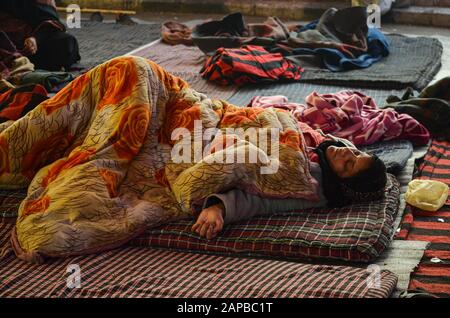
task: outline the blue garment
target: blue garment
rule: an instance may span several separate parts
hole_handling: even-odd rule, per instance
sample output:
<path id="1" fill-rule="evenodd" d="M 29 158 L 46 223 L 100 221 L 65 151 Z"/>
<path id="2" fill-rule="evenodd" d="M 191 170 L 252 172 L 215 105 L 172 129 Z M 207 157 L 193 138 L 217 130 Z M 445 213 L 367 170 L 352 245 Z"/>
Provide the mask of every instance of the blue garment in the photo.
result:
<path id="1" fill-rule="evenodd" d="M 328 69 L 335 72 L 361 68 L 366 68 L 377 62 L 389 54 L 389 41 L 382 32 L 375 28 L 369 28 L 367 39 L 368 47 L 367 53 L 361 54 L 360 56 L 353 58 L 346 55 L 337 49 L 325 48 L 310 49 L 302 48 L 294 49 L 291 54 L 294 55 L 316 55 L 321 57 L 324 64 Z M 313 29 L 316 27 L 318 21 L 314 21 L 302 27 L 298 32 Z"/>

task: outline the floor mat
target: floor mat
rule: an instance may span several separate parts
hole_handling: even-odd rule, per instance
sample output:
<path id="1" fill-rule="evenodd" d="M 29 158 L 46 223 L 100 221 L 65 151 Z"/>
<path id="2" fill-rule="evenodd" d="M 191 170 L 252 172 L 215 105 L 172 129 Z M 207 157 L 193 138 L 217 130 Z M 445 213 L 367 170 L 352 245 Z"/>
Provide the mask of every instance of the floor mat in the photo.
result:
<path id="1" fill-rule="evenodd" d="M 40 265 L 27 263 L 10 254 L 0 258 L 0 297 L 11 297 L 31 298 L 42 297 L 56 298 L 131 297 L 135 298 L 154 297 L 205 298 L 209 297 L 244 298 L 314 298 L 323 297 L 346 298 L 385 298 L 391 295 L 397 283 L 397 276 L 389 271 L 383 270 L 373 273 L 365 268 L 342 266 L 317 265 L 257 259 L 238 258 L 179 252 L 149 248 L 125 247 L 106 252 L 82 256 L 50 260 Z M 13 224 L 0 223 L 0 241 L 7 239 Z"/>
<path id="2" fill-rule="evenodd" d="M 202 93 L 208 96 L 208 98 L 228 101 L 237 91 L 237 87 L 231 86 L 218 86 L 213 83 L 206 81 L 198 74 L 187 72 L 180 72 L 176 71 L 174 72 L 170 72 L 174 75 L 179 77 L 183 79 L 194 89 L 198 92 Z"/>
<path id="3" fill-rule="evenodd" d="M 400 231 L 397 236 L 397 239 L 418 240 L 431 242 L 420 264 L 416 270 L 411 276 L 409 289 L 413 291 L 423 291 L 443 297 L 450 297 L 450 198 L 441 209 L 436 212 L 427 212 L 412 207 L 408 205 L 403 218 Z M 414 177 L 422 179 L 431 179 L 440 181 L 450 184 L 450 142 L 440 141 L 433 141 L 423 161 L 420 165 Z"/>
<path id="4" fill-rule="evenodd" d="M 390 42 L 390 52 L 389 56 L 374 64 L 370 67 L 366 69 L 360 69 L 343 72 L 333 72 L 327 69 L 321 68 L 305 68 L 305 72 L 301 80 L 323 84 L 378 88 L 383 89 L 398 89 L 410 86 L 419 91 L 425 88 L 439 70 L 441 66 L 441 60 L 443 49 L 441 42 L 437 39 L 426 37 L 408 37 L 396 34 L 391 34 L 386 36 Z"/>
<path id="5" fill-rule="evenodd" d="M 398 184 L 394 177 L 390 176 L 386 189 L 386 193 L 383 199 L 375 202 L 356 204 L 338 209 L 321 208 L 283 213 L 262 217 L 258 217 L 226 226 L 222 232 L 216 239 L 208 240 L 200 237 L 191 231 L 192 220 L 185 220 L 174 222 L 156 229 L 150 229 L 143 235 L 133 240 L 128 244 L 139 246 L 148 246 L 231 255 L 257 256 L 297 260 L 307 259 L 338 260 L 356 262 L 370 262 L 377 258 L 391 242 L 394 230 L 393 225 L 398 210 L 399 198 L 399 191 Z"/>
<path id="6" fill-rule="evenodd" d="M 429 243 L 420 241 L 408 241 L 394 240 L 392 243 L 375 263 L 380 269 L 389 270 L 398 276 L 398 283 L 395 291 L 392 297 L 398 297 L 400 293 L 408 289 L 411 274 L 420 262 Z"/>
<path id="7" fill-rule="evenodd" d="M 163 67 L 170 72 L 184 79 L 195 89 L 205 94 L 210 97 L 226 100 L 233 104 L 240 106 L 246 106 L 254 96 L 260 95 L 264 96 L 277 95 L 284 95 L 294 102 L 303 103 L 306 97 L 314 91 L 322 93 L 334 93 L 341 90 L 349 89 L 348 87 L 338 86 L 330 86 L 318 84 L 300 83 L 280 83 L 265 85 L 257 85 L 238 88 L 237 86 L 220 86 L 204 79 L 198 74 L 203 64 L 205 56 L 197 47 L 189 47 L 182 45 L 171 46 L 160 41 L 149 46 L 143 48 L 134 52 L 135 55 L 151 59 Z M 392 95 L 401 96 L 404 90 L 386 89 L 364 89 L 363 92 L 373 98 L 377 104 L 383 104 L 388 96 Z"/>
<path id="8" fill-rule="evenodd" d="M 420 91 L 431 81 L 440 68 L 443 49 L 441 42 L 437 39 L 426 37 L 409 37 L 393 34 L 387 36 L 391 44 L 391 54 L 386 58 L 366 69 L 361 69 L 342 72 L 332 72 L 327 69 L 306 67 L 300 83 L 308 82 L 312 83 L 345 87 L 355 87 L 376 88 L 380 90 L 400 90 L 410 86 Z M 196 47 L 189 47 L 182 45 L 171 46 L 160 42 L 154 46 L 146 47 L 133 53 L 136 55 L 150 58 L 171 72 L 180 71 L 186 72 L 199 73 L 206 56 Z"/>
<path id="9" fill-rule="evenodd" d="M 171 46 L 160 41 L 159 41 L 151 45 L 146 46 L 141 49 L 134 51 L 133 55 L 144 57 L 153 61 L 166 69 L 166 70 L 188 82 L 191 87 L 197 91 L 205 94 L 209 97 L 215 99 L 229 100 L 234 95 L 237 90 L 237 86 L 220 86 L 205 80 L 200 76 L 199 71 L 203 64 L 205 57 L 201 51 L 196 46 L 190 46 L 192 47 L 181 45 Z"/>
<path id="10" fill-rule="evenodd" d="M 153 61 L 163 67 L 170 72 L 188 72 L 196 74 L 199 74 L 206 57 L 196 46 L 175 45 L 173 46 L 159 41 L 149 46 L 147 46 L 133 52 L 133 55 L 144 57 Z"/>
<path id="11" fill-rule="evenodd" d="M 240 88 L 229 100 L 230 103 L 241 106 L 246 106 L 254 96 L 260 96 L 283 95 L 289 98 L 289 101 L 299 103 L 305 103 L 305 98 L 313 92 L 315 91 L 321 94 L 338 92 L 342 90 L 348 90 L 348 87 L 338 86 L 334 86 L 306 83 L 296 82 L 294 83 L 280 83 L 265 85 L 251 86 Z M 403 90 L 382 89 L 356 89 L 373 98 L 377 105 L 383 105 L 388 96 L 398 94 L 400 97 L 403 93 Z"/>
<path id="12" fill-rule="evenodd" d="M 117 56 L 123 55 L 148 43 L 157 40 L 160 36 L 160 24 L 139 24 L 131 26 L 113 23 L 105 23 L 86 21 L 82 21 L 81 28 L 68 29 L 68 32 L 74 35 L 78 40 L 81 58 L 80 66 L 84 68 L 90 68 Z"/>

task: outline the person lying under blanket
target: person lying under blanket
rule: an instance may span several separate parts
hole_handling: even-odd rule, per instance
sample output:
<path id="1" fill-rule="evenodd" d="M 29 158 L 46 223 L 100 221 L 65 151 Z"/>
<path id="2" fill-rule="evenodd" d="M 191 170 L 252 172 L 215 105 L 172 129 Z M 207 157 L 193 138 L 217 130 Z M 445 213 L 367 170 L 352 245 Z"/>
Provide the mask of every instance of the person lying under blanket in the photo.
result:
<path id="1" fill-rule="evenodd" d="M 21 54 L 28 57 L 37 69 L 43 69 L 53 71 L 59 71 L 63 68 L 68 69 L 80 59 L 78 44 L 77 39 L 72 35 L 66 32 L 66 27 L 60 20 L 56 8 L 54 0 L 2 0 L 0 3 L 0 31 L 4 31 L 16 47 Z"/>
<path id="2" fill-rule="evenodd" d="M 19 207 L 17 221 L 11 233 L 10 245 L 17 256 L 23 260 L 39 263 L 50 257 L 62 257 L 99 252 L 120 246 L 147 229 L 187 217 L 198 218 L 195 228 L 201 236 L 214 237 L 223 226 L 222 217 L 228 222 L 260 213 L 270 213 L 290 209 L 327 205 L 336 207 L 355 202 L 381 198 L 386 180 L 385 167 L 379 159 L 357 151 L 349 142 L 325 135 L 298 121 L 286 110 L 273 108 L 239 107 L 220 100 L 213 100 L 189 87 L 187 83 L 151 61 L 140 57 L 124 56 L 107 61 L 75 79 L 53 97 L 44 101 L 20 119 L 0 124 L 0 187 L 7 189 L 28 188 L 27 195 Z M 176 132 L 187 133 L 188 153 L 195 152 L 196 125 L 199 121 L 203 133 L 210 129 L 222 131 L 225 138 L 238 137 L 232 147 L 211 150 L 214 140 L 201 145 L 200 160 L 177 161 L 176 150 L 186 140 L 175 137 Z M 269 128 L 277 140 L 276 157 L 272 158 L 272 141 L 271 150 L 226 131 L 230 128 L 266 134 Z M 243 156 L 258 153 L 258 162 L 208 160 L 230 153 Z M 225 209 L 217 210 L 218 202 L 223 202 Z M 259 199 L 256 194 L 272 199 Z"/>
<path id="3" fill-rule="evenodd" d="M 273 199 L 247 193 L 238 189 L 233 189 L 227 192 L 215 194 L 208 196 L 204 203 L 203 208 L 191 230 L 210 240 L 219 234 L 224 225 L 258 216 L 293 211 L 301 211 L 308 208 L 331 207 L 339 207 L 348 204 L 379 199 L 383 194 L 387 179 L 386 168 L 383 162 L 375 155 L 370 155 L 360 151 L 347 140 L 327 135 L 329 139 L 322 142 L 314 150 L 319 163 L 311 162 L 311 173 L 314 178 L 319 181 L 319 201 L 310 201 L 302 199 Z M 320 138 L 320 132 L 311 130 L 307 131 L 303 130 L 305 134 L 314 134 Z"/>

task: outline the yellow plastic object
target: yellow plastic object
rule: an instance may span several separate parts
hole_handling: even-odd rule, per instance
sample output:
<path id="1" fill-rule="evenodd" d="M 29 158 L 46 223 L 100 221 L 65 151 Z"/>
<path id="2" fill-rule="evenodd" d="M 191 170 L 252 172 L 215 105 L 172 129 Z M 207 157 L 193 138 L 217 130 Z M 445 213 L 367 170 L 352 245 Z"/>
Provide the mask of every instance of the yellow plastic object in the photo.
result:
<path id="1" fill-rule="evenodd" d="M 439 181 L 429 180 L 421 180 L 417 179 L 411 181 L 408 185 L 408 189 L 405 195 L 406 202 L 410 204 L 423 210 L 430 211 L 436 211 L 440 209 L 446 202 L 448 195 L 449 188 L 447 184 Z"/>

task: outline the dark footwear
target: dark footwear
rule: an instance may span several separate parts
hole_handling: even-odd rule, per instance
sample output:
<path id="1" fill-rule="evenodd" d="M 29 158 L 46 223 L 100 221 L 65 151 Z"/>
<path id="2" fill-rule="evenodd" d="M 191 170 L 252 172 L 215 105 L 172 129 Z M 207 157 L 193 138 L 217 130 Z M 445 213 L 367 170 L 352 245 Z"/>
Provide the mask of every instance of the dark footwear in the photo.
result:
<path id="1" fill-rule="evenodd" d="M 99 12 L 95 12 L 93 13 L 92 13 L 90 17 L 90 21 L 97 22 L 103 22 L 103 17 L 101 13 Z"/>
<path id="2" fill-rule="evenodd" d="M 135 25 L 138 24 L 134 21 L 132 19 L 129 15 L 125 14 L 119 14 L 116 19 L 116 23 L 120 24 L 129 25 Z"/>

